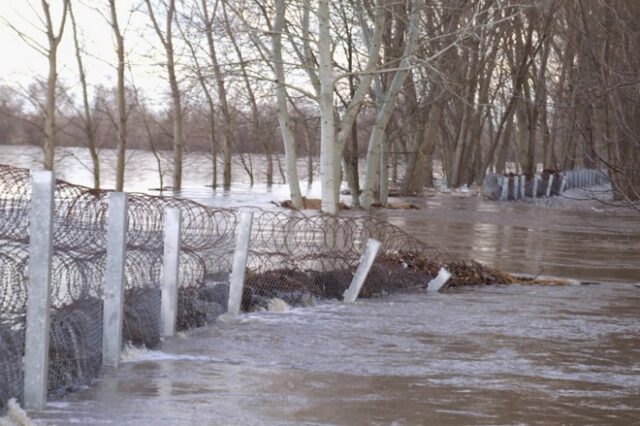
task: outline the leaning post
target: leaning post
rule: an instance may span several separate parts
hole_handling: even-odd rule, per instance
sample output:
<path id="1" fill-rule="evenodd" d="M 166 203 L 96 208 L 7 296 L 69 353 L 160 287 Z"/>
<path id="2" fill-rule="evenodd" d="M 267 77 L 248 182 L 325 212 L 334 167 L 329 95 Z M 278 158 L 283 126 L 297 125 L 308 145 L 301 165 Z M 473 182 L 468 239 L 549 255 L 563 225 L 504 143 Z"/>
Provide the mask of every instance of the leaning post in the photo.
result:
<path id="1" fill-rule="evenodd" d="M 29 410 L 41 410 L 45 408 L 47 393 L 49 350 L 50 306 L 51 270 L 53 246 L 54 196 L 55 181 L 53 173 L 49 171 L 32 172 L 31 179 L 32 190 L 30 205 L 28 293 L 26 312 L 25 350 L 24 363 L 24 399 L 25 407 Z"/>
<path id="2" fill-rule="evenodd" d="M 164 234 L 164 246 L 161 295 L 161 323 L 162 335 L 167 337 L 175 335 L 177 316 L 177 307 L 179 276 L 179 265 L 181 245 L 181 212 L 179 208 L 167 208 L 165 211 Z"/>
<path id="3" fill-rule="evenodd" d="M 126 255 L 127 216 L 128 198 L 127 193 L 117 192 L 111 192 L 108 197 L 107 238 L 104 294 L 103 307 L 103 337 L 102 362 L 105 367 L 117 367 L 120 361 L 120 356 L 122 345 L 122 337 L 124 302 L 124 290 Z"/>
<path id="4" fill-rule="evenodd" d="M 550 174 L 548 178 L 548 182 L 546 190 L 546 196 L 548 199 L 551 195 L 551 192 L 554 180 L 554 175 L 552 174 Z"/>
<path id="5" fill-rule="evenodd" d="M 362 287 L 363 286 L 367 276 L 380 248 L 381 244 L 379 241 L 370 238 L 367 242 L 365 249 L 362 255 L 357 269 L 350 285 L 343 295 L 343 301 L 347 303 L 351 303 L 355 302 L 359 295 Z"/>
<path id="6" fill-rule="evenodd" d="M 252 210 L 244 209 L 240 211 L 240 218 L 236 230 L 236 244 L 233 257 L 232 270 L 229 277 L 230 282 L 227 312 L 231 314 L 239 314 L 241 306 L 244 285 L 245 273 L 248 257 L 249 247 L 251 236 L 253 214 Z"/>

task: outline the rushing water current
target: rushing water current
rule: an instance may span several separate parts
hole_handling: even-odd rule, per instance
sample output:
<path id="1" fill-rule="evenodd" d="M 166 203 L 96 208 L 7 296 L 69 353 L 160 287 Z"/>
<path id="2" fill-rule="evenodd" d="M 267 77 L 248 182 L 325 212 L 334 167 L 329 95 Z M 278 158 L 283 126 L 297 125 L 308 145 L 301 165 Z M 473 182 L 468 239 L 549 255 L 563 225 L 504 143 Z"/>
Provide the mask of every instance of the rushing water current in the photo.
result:
<path id="1" fill-rule="evenodd" d="M 373 212 L 420 239 L 457 257 L 472 258 L 508 271 L 563 276 L 600 284 L 557 287 L 500 286 L 461 289 L 447 294 L 403 294 L 351 304 L 327 303 L 282 313 L 255 313 L 220 319 L 215 325 L 185 333 L 164 343 L 161 351 L 132 350 L 119 369 L 104 372 L 93 386 L 49 403 L 47 410 L 34 414 L 37 424 L 187 425 L 191 424 L 234 425 L 313 424 L 359 425 L 478 424 L 640 424 L 640 289 L 633 284 L 640 282 L 640 215 L 636 212 L 619 212 L 567 200 L 532 202 L 493 203 L 474 197 L 437 194 L 433 197 L 408 199 L 421 210 L 388 210 Z M 183 196 L 214 206 L 233 207 L 248 205 L 276 208 L 269 202 L 288 198 L 287 187 L 238 184 L 228 191 L 206 189 L 210 176 L 207 158 L 194 154 L 189 157 Z M 146 191 L 159 185 L 153 159 L 147 153 L 131 152 L 127 190 Z M 78 164 L 88 164 L 86 154 L 79 150 L 61 150 L 61 178 L 89 186 L 90 174 Z M 0 162 L 32 167 L 37 150 L 0 146 Z M 113 185 L 113 170 L 108 167 L 112 152 L 103 151 L 105 186 Z M 305 189 L 308 196 L 318 196 L 316 183 Z M 236 166 L 237 181 L 244 179 Z"/>

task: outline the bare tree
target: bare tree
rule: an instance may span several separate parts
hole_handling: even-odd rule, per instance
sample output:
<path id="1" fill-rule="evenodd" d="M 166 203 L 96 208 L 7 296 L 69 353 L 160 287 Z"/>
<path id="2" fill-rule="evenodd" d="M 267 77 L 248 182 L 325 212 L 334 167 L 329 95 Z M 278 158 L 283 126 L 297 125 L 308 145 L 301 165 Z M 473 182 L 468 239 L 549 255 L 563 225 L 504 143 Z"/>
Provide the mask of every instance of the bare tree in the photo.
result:
<path id="1" fill-rule="evenodd" d="M 71 3 L 69 5 L 69 14 L 72 25 L 75 53 L 78 69 L 82 94 L 82 101 L 83 109 L 81 114 L 84 131 L 87 141 L 88 148 L 92 162 L 92 168 L 94 180 L 94 189 L 100 189 L 100 166 L 96 142 L 96 131 L 89 99 L 86 75 L 83 59 L 82 47 L 79 40 L 78 28 L 77 24 Z"/>
<path id="2" fill-rule="evenodd" d="M 109 0 L 110 21 L 109 21 L 116 44 L 115 48 L 117 61 L 116 70 L 116 86 L 118 113 L 116 121 L 116 138 L 117 142 L 116 153 L 116 180 L 115 191 L 122 191 L 124 186 L 125 176 L 125 158 L 127 143 L 127 120 L 128 114 L 126 101 L 125 80 L 125 71 L 126 65 L 125 56 L 124 33 L 120 26 L 118 18 L 116 0 Z"/>
<path id="3" fill-rule="evenodd" d="M 38 52 L 47 57 L 48 67 L 48 74 L 46 86 L 46 98 L 43 110 L 44 116 L 44 141 L 43 145 L 44 157 L 44 169 L 53 171 L 57 131 L 56 122 L 56 98 L 58 74 L 57 59 L 58 48 L 62 38 L 70 5 L 70 0 L 62 0 L 62 10 L 60 14 L 58 25 L 54 25 L 49 1 L 45 0 L 41 0 L 41 6 L 44 17 L 39 19 L 44 26 L 42 32 L 46 35 L 47 45 L 42 44 L 29 34 L 19 29 L 11 23 L 6 22 L 18 35 L 23 40 Z M 31 4 L 31 9 L 35 11 L 35 7 Z"/>
<path id="4" fill-rule="evenodd" d="M 165 63 L 170 90 L 172 105 L 173 129 L 172 139 L 173 141 L 173 188 L 177 190 L 181 189 L 182 181 L 182 173 L 184 141 L 182 98 L 182 94 L 178 83 L 178 79 L 176 71 L 176 57 L 174 49 L 174 40 L 173 27 L 176 16 L 176 0 L 159 0 L 155 9 L 150 0 L 145 0 L 148 12 L 153 28 L 161 43 L 165 52 Z M 164 16 L 164 31 L 159 25 L 156 9 L 162 8 Z"/>

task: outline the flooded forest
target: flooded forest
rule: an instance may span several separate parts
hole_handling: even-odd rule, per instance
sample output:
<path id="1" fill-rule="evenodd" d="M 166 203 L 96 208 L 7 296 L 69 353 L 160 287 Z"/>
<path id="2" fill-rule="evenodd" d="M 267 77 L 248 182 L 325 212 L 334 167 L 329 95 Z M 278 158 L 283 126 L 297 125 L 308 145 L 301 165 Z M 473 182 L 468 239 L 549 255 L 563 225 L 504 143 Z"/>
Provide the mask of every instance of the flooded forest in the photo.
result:
<path id="1" fill-rule="evenodd" d="M 323 211 L 336 213 L 341 183 L 348 184 L 355 207 L 387 202 L 391 184 L 393 192 L 409 196 L 434 185 L 434 177 L 444 177 L 448 186 L 479 185 L 488 172 L 510 172 L 533 176 L 539 169 L 565 170 L 583 167 L 607 170 L 615 199 L 631 203 L 639 198 L 640 172 L 638 82 L 640 5 L 633 1 L 515 1 L 505 0 L 308 2 L 304 1 L 145 1 L 132 5 L 114 0 L 95 6 L 63 0 L 35 6 L 31 12 L 47 18 L 31 24 L 25 14 L 5 23 L 8 31 L 21 40 L 23 49 L 34 49 L 46 59 L 30 79 L 15 85 L 6 77 L 0 87 L 0 139 L 4 144 L 41 146 L 44 169 L 55 168 L 55 146 L 87 147 L 94 188 L 103 187 L 99 157 L 102 149 L 116 149 L 116 155 L 105 167 L 115 170 L 115 189 L 122 189 L 127 175 L 127 149 L 149 150 L 166 168 L 161 186 L 181 189 L 184 153 L 201 152 L 210 159 L 212 187 L 231 187 L 234 166 L 254 182 L 257 168 L 265 168 L 261 183 L 288 182 L 292 204 L 301 207 L 299 180 L 320 175 Z M 96 58 L 110 65 L 108 79 L 93 70 Z M 97 37 L 110 40 L 112 51 L 93 51 Z M 306 161 L 306 170 L 296 170 L 297 158 Z M 255 164 L 254 155 L 265 156 L 265 164 Z M 143 82 L 153 76 L 152 89 Z M 442 165 L 434 174 L 434 159 Z"/>
<path id="2" fill-rule="evenodd" d="M 636 424 L 640 416 L 640 6 L 639 0 L 0 0 L 0 39 L 6 51 L 0 65 L 0 425 L 113 424 L 229 425 Z"/>

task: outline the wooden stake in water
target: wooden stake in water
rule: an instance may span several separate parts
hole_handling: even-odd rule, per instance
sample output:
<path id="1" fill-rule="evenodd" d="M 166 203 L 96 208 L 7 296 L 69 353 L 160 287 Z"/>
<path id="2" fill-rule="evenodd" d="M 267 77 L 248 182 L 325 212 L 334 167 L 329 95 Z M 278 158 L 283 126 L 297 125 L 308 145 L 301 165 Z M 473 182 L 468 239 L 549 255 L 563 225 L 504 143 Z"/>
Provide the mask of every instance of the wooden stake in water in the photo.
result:
<path id="1" fill-rule="evenodd" d="M 46 404 L 48 373 L 49 349 L 50 305 L 51 267 L 52 262 L 54 207 L 54 193 L 55 181 L 53 173 L 48 171 L 32 172 L 32 192 L 30 205 L 28 294 L 26 312 L 26 323 L 24 369 L 24 399 L 25 407 L 29 410 L 43 410 Z"/>

